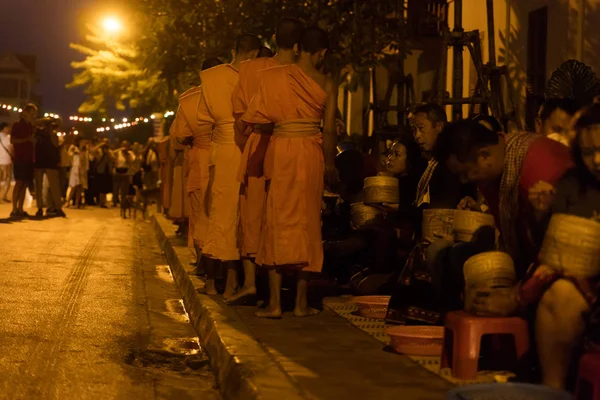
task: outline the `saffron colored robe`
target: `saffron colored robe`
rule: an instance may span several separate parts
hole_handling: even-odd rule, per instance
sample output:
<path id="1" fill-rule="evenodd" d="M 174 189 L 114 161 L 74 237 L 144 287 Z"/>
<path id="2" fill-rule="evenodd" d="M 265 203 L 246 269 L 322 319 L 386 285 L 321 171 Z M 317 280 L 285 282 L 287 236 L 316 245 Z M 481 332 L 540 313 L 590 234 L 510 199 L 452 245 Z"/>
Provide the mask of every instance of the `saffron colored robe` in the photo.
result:
<path id="1" fill-rule="evenodd" d="M 239 218 L 239 197 L 240 183 L 238 179 L 238 174 L 241 158 L 241 150 L 235 142 L 234 120 L 232 106 L 232 94 L 238 82 L 238 71 L 230 65 L 220 65 L 201 72 L 202 88 L 202 96 L 198 113 L 198 123 L 201 129 L 213 128 L 211 147 L 211 172 L 214 177 L 209 189 L 210 203 L 209 222 L 203 249 L 203 254 L 222 261 L 231 261 L 240 259 L 237 233 Z"/>
<path id="2" fill-rule="evenodd" d="M 163 137 L 157 143 L 157 150 L 160 166 L 161 188 L 161 206 L 167 211 L 170 207 L 170 203 L 172 187 L 172 164 L 170 156 L 169 158 L 170 148 L 170 137 Z"/>
<path id="3" fill-rule="evenodd" d="M 202 115 L 198 116 L 202 93 L 201 87 L 194 87 L 181 95 L 179 99 L 179 107 L 172 128 L 172 135 L 176 138 L 182 139 L 188 137 L 193 137 L 193 144 L 187 153 L 188 163 L 188 174 L 186 184 L 186 191 L 188 195 L 190 204 L 189 235 L 194 244 L 201 248 L 204 242 L 208 223 L 208 215 L 209 205 L 207 199 L 210 176 L 209 171 L 210 147 L 212 128 L 205 124 L 198 124 L 198 119 L 203 121 L 207 118 Z"/>
<path id="4" fill-rule="evenodd" d="M 170 133 L 169 157 L 172 161 L 172 181 L 170 201 L 169 216 L 174 220 L 181 220 L 189 217 L 190 209 L 189 200 L 185 188 L 188 173 L 187 152 L 187 147 L 179 145 L 172 134 L 173 130 Z M 173 129 L 173 125 L 170 127 Z"/>
<path id="5" fill-rule="evenodd" d="M 310 272 L 320 272 L 323 264 L 323 253 L 321 227 L 321 208 L 324 185 L 324 158 L 320 125 L 324 113 L 327 94 L 318 84 L 294 64 L 267 69 L 261 72 L 260 87 L 242 120 L 249 124 L 276 123 L 265 157 L 264 171 L 267 182 L 267 196 L 264 221 L 256 263 L 269 267 L 282 266 L 295 267 Z"/>
<path id="6" fill-rule="evenodd" d="M 266 152 L 270 137 L 270 131 L 264 132 L 253 129 L 244 145 L 238 178 L 241 182 L 240 197 L 240 207 L 239 242 L 242 257 L 255 258 L 258 251 L 266 194 L 263 167 Z M 239 82 L 232 95 L 233 111 L 236 121 L 247 111 L 249 103 L 257 92 L 259 87 L 259 71 L 280 65 L 274 58 L 259 58 L 243 62 L 240 66 L 239 75 Z"/>

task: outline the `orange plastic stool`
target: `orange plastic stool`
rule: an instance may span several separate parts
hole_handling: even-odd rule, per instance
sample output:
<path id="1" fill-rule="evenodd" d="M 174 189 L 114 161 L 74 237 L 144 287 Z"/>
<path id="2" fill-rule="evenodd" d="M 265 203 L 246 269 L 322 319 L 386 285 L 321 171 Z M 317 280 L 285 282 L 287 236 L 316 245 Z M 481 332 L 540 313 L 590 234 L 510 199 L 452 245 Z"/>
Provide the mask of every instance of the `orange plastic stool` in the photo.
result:
<path id="1" fill-rule="evenodd" d="M 575 399 L 580 400 L 600 400 L 600 353 L 590 353 L 583 355 L 580 361 L 577 382 Z"/>
<path id="2" fill-rule="evenodd" d="M 517 359 L 521 359 L 529 349 L 529 338 L 527 322 L 521 318 L 515 317 L 500 318 L 492 317 L 479 317 L 471 315 L 463 311 L 457 311 L 446 314 L 445 324 L 444 349 L 442 355 L 442 368 L 450 366 L 454 377 L 466 380 L 475 379 L 477 375 L 481 340 L 484 335 L 512 334 L 514 338 Z M 450 336 L 447 331 L 452 331 L 453 343 L 448 343 Z M 448 348 L 452 344 L 451 357 L 448 353 Z"/>

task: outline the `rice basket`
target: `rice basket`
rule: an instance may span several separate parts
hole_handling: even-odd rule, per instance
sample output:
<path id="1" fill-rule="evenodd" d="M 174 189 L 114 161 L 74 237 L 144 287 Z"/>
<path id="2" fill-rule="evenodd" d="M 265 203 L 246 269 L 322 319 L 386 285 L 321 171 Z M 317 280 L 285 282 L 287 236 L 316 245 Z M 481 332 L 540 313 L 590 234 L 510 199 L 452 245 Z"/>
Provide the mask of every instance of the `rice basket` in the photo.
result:
<path id="1" fill-rule="evenodd" d="M 471 241 L 474 233 L 480 228 L 484 226 L 488 226 L 495 227 L 494 217 L 490 214 L 465 210 L 457 210 L 454 217 L 453 234 L 456 241 L 467 242 Z"/>
<path id="2" fill-rule="evenodd" d="M 365 204 L 378 204 L 382 203 L 397 204 L 399 203 L 399 183 L 397 178 L 386 176 L 375 176 L 373 177 L 369 177 L 364 180 L 364 185 L 363 192 Z"/>
<path id="3" fill-rule="evenodd" d="M 540 262 L 560 272 L 573 276 L 592 277 L 600 274 L 600 223 L 592 220 L 570 215 L 560 214 L 554 214 L 550 221 L 539 256 Z"/>

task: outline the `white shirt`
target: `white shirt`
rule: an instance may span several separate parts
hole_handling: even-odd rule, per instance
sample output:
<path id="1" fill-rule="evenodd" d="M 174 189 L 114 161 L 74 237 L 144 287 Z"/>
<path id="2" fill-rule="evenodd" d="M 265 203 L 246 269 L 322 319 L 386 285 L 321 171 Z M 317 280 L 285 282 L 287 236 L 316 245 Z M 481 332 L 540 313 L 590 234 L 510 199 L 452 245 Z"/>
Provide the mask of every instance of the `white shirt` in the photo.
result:
<path id="1" fill-rule="evenodd" d="M 123 149 L 119 149 L 114 152 L 115 160 L 115 168 L 131 168 L 133 163 L 136 158 L 135 153 L 131 152 L 133 151 L 128 151 L 130 158 L 128 162 L 123 153 Z"/>
<path id="2" fill-rule="evenodd" d="M 4 132 L 0 132 L 0 140 L 4 146 L 0 145 L 0 165 L 8 165 L 12 164 L 12 159 L 10 155 L 5 148 L 12 153 L 14 152 L 13 147 L 10 140 L 10 135 Z"/>

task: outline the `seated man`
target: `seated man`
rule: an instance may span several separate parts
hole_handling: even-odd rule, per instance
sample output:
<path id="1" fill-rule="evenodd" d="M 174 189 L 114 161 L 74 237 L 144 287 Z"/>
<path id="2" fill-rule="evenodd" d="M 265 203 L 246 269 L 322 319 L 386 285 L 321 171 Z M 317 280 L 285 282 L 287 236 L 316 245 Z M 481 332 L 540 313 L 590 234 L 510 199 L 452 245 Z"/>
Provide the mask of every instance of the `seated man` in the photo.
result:
<path id="1" fill-rule="evenodd" d="M 573 115 L 579 110 L 579 105 L 575 100 L 568 98 L 553 98 L 545 101 L 540 108 L 536 120 L 536 132 L 564 144 L 568 146 L 569 142 L 568 133 L 570 129 L 571 122 Z"/>
<path id="2" fill-rule="evenodd" d="M 420 240 L 421 232 L 422 214 L 424 209 L 455 209 L 463 197 L 475 195 L 472 185 L 461 183 L 458 176 L 448 169 L 444 163 L 439 163 L 433 156 L 434 145 L 438 136 L 447 124 L 447 117 L 443 107 L 436 104 L 425 104 L 414 109 L 411 123 L 414 137 L 420 148 L 423 156 L 427 161 L 427 166 L 416 186 L 411 213 L 415 215 L 416 237 Z M 422 238 L 412 252 L 399 279 L 397 287 L 393 294 L 388 311 L 388 322 L 405 322 L 412 319 L 420 324 L 440 324 L 442 319 L 442 297 L 441 293 L 442 269 L 436 271 L 432 261 L 438 259 L 439 253 L 452 246 L 454 242 L 447 240 L 436 240 L 436 238 Z"/>
<path id="3" fill-rule="evenodd" d="M 518 133 L 507 135 L 499 134 L 474 121 L 458 121 L 447 127 L 438 138 L 436 145 L 436 158 L 461 176 L 463 180 L 475 182 L 486 200 L 500 232 L 500 248 L 511 255 L 515 263 L 517 276 L 523 277 L 528 267 L 537 258 L 537 246 L 533 239 L 532 231 L 535 225 L 533 204 L 529 195 L 530 191 L 540 180 L 554 185 L 573 164 L 568 147 L 538 134 Z M 566 372 L 556 370 L 561 361 L 556 362 L 558 355 L 554 353 L 564 348 L 564 339 L 572 328 L 569 324 L 553 324 L 547 314 L 561 315 L 567 320 L 568 309 L 560 307 L 557 298 L 562 298 L 561 303 L 570 302 L 569 297 L 573 292 L 566 289 L 562 281 L 557 281 L 549 290 L 539 307 L 536 322 L 536 337 L 542 362 L 543 383 L 553 387 L 563 387 Z M 508 314 L 515 311 L 515 297 L 511 290 L 490 291 L 479 311 L 484 314 Z M 463 203 L 476 210 L 476 202 L 470 201 Z"/>

